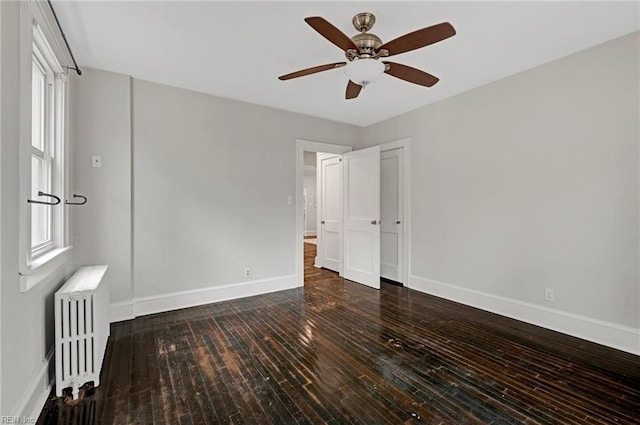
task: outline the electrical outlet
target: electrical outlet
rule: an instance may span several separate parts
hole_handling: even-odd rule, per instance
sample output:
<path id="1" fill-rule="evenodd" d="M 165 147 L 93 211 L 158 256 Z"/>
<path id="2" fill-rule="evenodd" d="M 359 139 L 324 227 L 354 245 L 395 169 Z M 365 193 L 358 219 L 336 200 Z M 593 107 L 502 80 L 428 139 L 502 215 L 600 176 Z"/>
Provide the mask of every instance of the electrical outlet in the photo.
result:
<path id="1" fill-rule="evenodd" d="M 555 299 L 554 290 L 550 288 L 545 288 L 544 291 L 544 299 L 551 302 L 555 301 Z"/>
<path id="2" fill-rule="evenodd" d="M 251 277 L 252 275 L 251 268 L 245 268 L 244 273 L 244 277 L 247 278 Z"/>

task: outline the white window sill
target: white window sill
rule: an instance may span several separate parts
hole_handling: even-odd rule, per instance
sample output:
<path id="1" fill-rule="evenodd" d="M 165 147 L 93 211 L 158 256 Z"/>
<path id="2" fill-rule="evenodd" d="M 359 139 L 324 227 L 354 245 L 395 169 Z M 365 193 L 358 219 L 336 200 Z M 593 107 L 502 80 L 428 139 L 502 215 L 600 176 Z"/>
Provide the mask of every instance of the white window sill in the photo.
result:
<path id="1" fill-rule="evenodd" d="M 67 247 L 54 249 L 34 259 L 26 270 L 20 273 L 20 288 L 23 293 L 28 291 L 43 281 L 54 273 L 62 266 L 66 263 L 71 260 L 71 256 L 73 249 L 72 245 Z"/>

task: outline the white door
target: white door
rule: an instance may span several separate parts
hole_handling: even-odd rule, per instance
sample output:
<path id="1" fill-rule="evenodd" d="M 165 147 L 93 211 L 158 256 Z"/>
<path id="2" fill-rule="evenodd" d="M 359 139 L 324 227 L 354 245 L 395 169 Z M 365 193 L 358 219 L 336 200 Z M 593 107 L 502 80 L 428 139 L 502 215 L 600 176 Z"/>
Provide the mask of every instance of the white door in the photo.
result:
<path id="1" fill-rule="evenodd" d="M 342 215 L 342 156 L 333 154 L 326 154 L 318 153 L 317 158 L 318 171 L 317 186 L 319 200 L 318 229 L 317 266 L 340 272 L 342 254 L 341 237 Z"/>
<path id="2" fill-rule="evenodd" d="M 403 169 L 403 147 L 381 152 L 381 226 L 380 272 L 382 277 L 404 284 L 402 271 L 403 257 Z"/>
<path id="3" fill-rule="evenodd" d="M 344 180 L 343 189 L 344 209 L 343 213 L 344 223 L 343 277 L 347 279 L 379 289 L 380 285 L 380 150 L 379 145 L 369 148 L 344 154 Z"/>

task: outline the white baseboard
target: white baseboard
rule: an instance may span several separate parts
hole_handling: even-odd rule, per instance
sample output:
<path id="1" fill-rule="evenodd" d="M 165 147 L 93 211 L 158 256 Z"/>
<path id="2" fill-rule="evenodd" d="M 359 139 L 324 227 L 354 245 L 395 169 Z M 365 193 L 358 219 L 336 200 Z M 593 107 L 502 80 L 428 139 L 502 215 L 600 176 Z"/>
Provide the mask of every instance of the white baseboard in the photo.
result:
<path id="1" fill-rule="evenodd" d="M 134 313 L 134 306 L 132 301 L 121 301 L 121 302 L 110 303 L 110 311 L 109 318 L 111 323 L 127 320 L 135 318 Z"/>
<path id="2" fill-rule="evenodd" d="M 275 292 L 299 287 L 296 274 L 281 277 L 241 282 L 232 284 L 164 294 L 146 297 L 134 298 L 133 302 L 121 302 L 111 304 L 110 318 L 112 322 L 122 320 L 132 319 L 139 316 L 163 312 L 206 304 Z"/>
<path id="3" fill-rule="evenodd" d="M 312 236 L 316 236 L 316 231 L 314 230 L 305 230 L 304 235 L 306 236 L 304 237 Z"/>
<path id="4" fill-rule="evenodd" d="M 53 366 L 52 362 L 54 355 L 54 349 L 52 346 L 42 363 L 41 367 L 36 377 L 31 383 L 21 398 L 13 414 L 21 419 L 25 423 L 35 423 L 41 412 L 47 400 L 52 388 L 52 380 L 49 374 L 50 367 Z"/>
<path id="5" fill-rule="evenodd" d="M 409 288 L 432 295 L 529 323 L 630 353 L 640 355 L 640 330 L 630 327 L 600 320 L 543 306 L 491 294 L 411 275 L 409 279 Z"/>

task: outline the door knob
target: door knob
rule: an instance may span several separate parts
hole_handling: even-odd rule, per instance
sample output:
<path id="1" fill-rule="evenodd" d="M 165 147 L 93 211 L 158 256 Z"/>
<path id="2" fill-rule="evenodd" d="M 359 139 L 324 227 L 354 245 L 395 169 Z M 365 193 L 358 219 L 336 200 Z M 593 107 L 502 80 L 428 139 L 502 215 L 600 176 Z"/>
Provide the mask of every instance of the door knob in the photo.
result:
<path id="1" fill-rule="evenodd" d="M 396 221 L 396 224 L 401 224 L 401 221 L 397 220 L 399 221 Z"/>
<path id="2" fill-rule="evenodd" d="M 321 224 L 325 224 L 325 221 L 323 220 L 322 219 Z"/>

